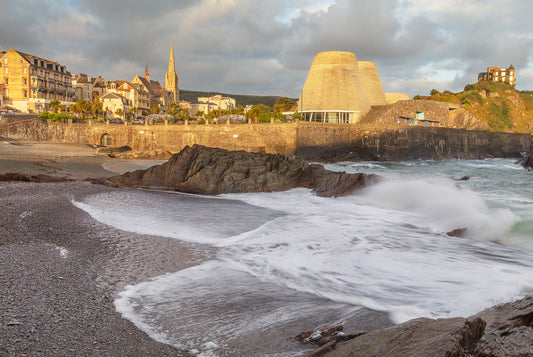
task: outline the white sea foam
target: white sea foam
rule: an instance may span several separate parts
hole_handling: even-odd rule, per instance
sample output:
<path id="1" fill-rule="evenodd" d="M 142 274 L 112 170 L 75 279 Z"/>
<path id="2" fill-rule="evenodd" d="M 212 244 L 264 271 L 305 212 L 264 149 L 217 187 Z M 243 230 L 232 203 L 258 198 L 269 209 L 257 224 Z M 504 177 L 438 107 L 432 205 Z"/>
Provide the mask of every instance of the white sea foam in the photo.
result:
<path id="1" fill-rule="evenodd" d="M 468 316 L 497 303 L 508 301 L 533 291 L 533 252 L 527 249 L 518 249 L 493 242 L 521 241 L 530 248 L 533 234 L 532 194 L 518 185 L 515 191 L 497 182 L 502 161 L 491 161 L 484 163 L 447 162 L 380 164 L 368 169 L 385 171 L 385 177 L 395 177 L 350 196 L 333 199 L 318 197 L 305 188 L 285 192 L 223 195 L 217 200 L 152 192 L 123 190 L 90 197 L 74 204 L 104 223 L 126 230 L 213 245 L 218 250 L 218 259 L 172 274 L 126 288 L 115 303 L 118 311 L 159 341 L 207 354 L 226 350 L 233 340 L 246 339 L 248 333 L 298 319 L 309 313 L 341 320 L 360 306 L 387 312 L 396 323 L 420 316 L 435 317 Z M 445 233 L 457 228 L 468 228 L 465 238 L 449 237 Z M 530 179 L 521 171 L 512 171 L 513 182 L 523 183 Z M 473 176 L 469 181 L 454 182 L 449 174 Z M 417 174 L 418 170 L 431 173 L 424 176 Z M 506 197 L 515 197 L 510 205 Z"/>

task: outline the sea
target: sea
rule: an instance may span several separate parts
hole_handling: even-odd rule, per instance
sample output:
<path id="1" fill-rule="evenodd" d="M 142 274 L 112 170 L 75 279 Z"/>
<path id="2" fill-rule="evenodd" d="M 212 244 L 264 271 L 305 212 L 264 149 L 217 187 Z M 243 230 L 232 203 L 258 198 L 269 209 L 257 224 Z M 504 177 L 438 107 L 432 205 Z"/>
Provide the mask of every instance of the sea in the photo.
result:
<path id="1" fill-rule="evenodd" d="M 472 315 L 496 304 L 513 301 L 533 292 L 533 175 L 510 159 L 393 162 L 344 162 L 324 165 L 328 170 L 380 175 L 379 182 L 347 196 L 332 198 L 319 197 L 307 189 L 298 188 L 283 192 L 227 194 L 212 197 L 148 190 L 116 190 L 87 197 L 72 203 L 99 221 L 122 230 L 171 238 L 193 246 L 199 251 L 209 251 L 210 258 L 191 268 L 166 274 L 125 288 L 114 301 L 117 311 L 156 340 L 187 350 L 199 356 L 300 356 L 313 347 L 296 343 L 292 337 L 303 330 L 344 323 L 374 311 L 386 316 L 393 324 L 420 317 L 442 318 Z M 459 231 L 459 236 L 446 234 Z"/>

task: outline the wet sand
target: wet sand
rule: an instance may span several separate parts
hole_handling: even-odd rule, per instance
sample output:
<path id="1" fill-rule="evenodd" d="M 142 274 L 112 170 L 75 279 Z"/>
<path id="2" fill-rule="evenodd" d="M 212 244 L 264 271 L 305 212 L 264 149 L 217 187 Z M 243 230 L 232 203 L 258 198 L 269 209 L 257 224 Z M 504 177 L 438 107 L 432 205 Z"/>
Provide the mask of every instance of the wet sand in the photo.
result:
<path id="1" fill-rule="evenodd" d="M 96 155 L 94 147 L 84 144 L 50 143 L 27 142 L 11 141 L 0 141 L 0 173 L 16 173 L 28 175 L 48 175 L 76 179 L 80 179 L 100 177 L 107 177 L 117 174 L 103 168 L 102 164 L 111 159 L 106 156 Z"/>

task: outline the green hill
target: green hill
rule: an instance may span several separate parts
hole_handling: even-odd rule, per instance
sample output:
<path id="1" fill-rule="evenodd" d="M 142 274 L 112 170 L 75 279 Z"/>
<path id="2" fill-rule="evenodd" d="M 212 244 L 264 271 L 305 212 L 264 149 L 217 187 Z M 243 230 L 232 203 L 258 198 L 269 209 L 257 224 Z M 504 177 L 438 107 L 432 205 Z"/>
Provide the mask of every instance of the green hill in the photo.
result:
<path id="1" fill-rule="evenodd" d="M 459 104 L 466 110 L 482 121 L 486 122 L 492 131 L 520 132 L 531 133 L 533 130 L 533 91 L 518 91 L 508 84 L 488 81 L 484 81 L 473 84 L 466 85 L 464 91 L 456 93 L 445 91 L 441 93 L 435 90 L 432 91 L 432 95 L 427 99 Z"/>
<path id="2" fill-rule="evenodd" d="M 280 96 L 261 96 L 249 95 L 229 94 L 218 92 L 204 92 L 200 91 L 184 90 L 180 89 L 179 93 L 180 97 L 180 100 L 191 101 L 196 101 L 199 97 L 203 97 L 217 95 L 221 95 L 233 98 L 235 98 L 237 105 L 245 106 L 250 105 L 264 104 L 272 108 Z"/>

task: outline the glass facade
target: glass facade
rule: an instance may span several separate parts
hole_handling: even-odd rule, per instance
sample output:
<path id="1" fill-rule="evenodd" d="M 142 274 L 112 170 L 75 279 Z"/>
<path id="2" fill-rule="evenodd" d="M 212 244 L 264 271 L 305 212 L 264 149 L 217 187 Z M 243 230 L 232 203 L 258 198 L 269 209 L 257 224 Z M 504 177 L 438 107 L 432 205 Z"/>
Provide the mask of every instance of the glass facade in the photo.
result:
<path id="1" fill-rule="evenodd" d="M 336 112 L 334 111 L 320 112 L 303 112 L 301 120 L 304 121 L 314 122 L 333 123 L 346 123 L 348 124 L 355 123 L 359 117 L 360 112 L 346 112 L 340 111 Z"/>

